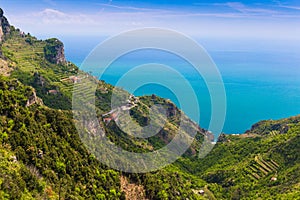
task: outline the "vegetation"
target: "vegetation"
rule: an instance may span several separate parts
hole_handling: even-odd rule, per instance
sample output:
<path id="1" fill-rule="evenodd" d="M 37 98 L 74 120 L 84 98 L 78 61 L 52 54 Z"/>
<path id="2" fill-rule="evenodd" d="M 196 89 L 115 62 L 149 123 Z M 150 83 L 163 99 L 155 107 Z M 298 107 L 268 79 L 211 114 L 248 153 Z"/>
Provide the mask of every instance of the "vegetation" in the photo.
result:
<path id="1" fill-rule="evenodd" d="M 124 199 L 130 190 L 126 190 L 126 195 L 120 183 L 123 176 L 131 183 L 137 185 L 145 197 L 151 199 L 299 199 L 300 193 L 300 160 L 299 156 L 300 146 L 300 116 L 276 121 L 271 120 L 258 122 L 246 134 L 236 135 L 221 135 L 214 149 L 203 159 L 197 157 L 204 138 L 208 136 L 206 131 L 190 120 L 171 102 L 153 95 L 139 98 L 130 109 L 130 115 L 135 122 L 144 127 L 152 123 L 157 124 L 161 123 L 163 117 L 160 115 L 153 119 L 149 115 L 151 107 L 155 105 L 161 105 L 167 112 L 166 121 L 159 133 L 147 139 L 136 138 L 120 129 L 114 119 L 108 122 L 104 122 L 105 115 L 112 109 L 110 103 L 114 87 L 102 81 L 98 81 L 95 102 L 97 114 L 101 125 L 106 130 L 106 136 L 117 145 L 130 152 L 148 152 L 157 150 L 171 141 L 175 136 L 181 121 L 190 128 L 185 133 L 197 132 L 196 138 L 183 156 L 174 163 L 160 170 L 142 174 L 135 174 L 125 173 L 110 169 L 102 164 L 85 148 L 75 127 L 71 109 L 71 102 L 74 82 L 78 81 L 78 68 L 70 62 L 54 62 L 51 58 L 57 58 L 58 49 L 62 50 L 63 45 L 56 39 L 43 41 L 10 26 L 10 32 L 0 44 L 3 63 L 10 66 L 9 71 L 10 76 L 5 77 L 0 75 L 0 199 Z M 118 96 L 130 96 L 127 92 L 117 88 Z M 124 128 L 134 130 L 133 126 L 129 124 Z M 83 76 L 91 78 L 88 73 L 80 72 Z M 64 60 L 62 51 L 59 59 Z"/>
<path id="2" fill-rule="evenodd" d="M 63 63 L 65 59 L 64 60 L 63 49 L 63 43 L 57 39 L 56 38 L 52 38 L 52 39 L 45 40 L 46 44 L 44 48 L 45 58 L 50 62 L 55 64 L 59 64 Z M 28 38 L 30 42 L 29 43 L 29 44 L 33 44 L 32 43 L 30 39 L 31 38 Z"/>
<path id="3" fill-rule="evenodd" d="M 222 142 L 218 143 L 210 154 L 205 159 L 190 159 L 187 163 L 186 160 L 177 162 L 179 165 L 185 168 L 187 172 L 200 177 L 208 183 L 208 187 L 215 195 L 219 199 L 241 199 L 245 198 L 280 199 L 297 199 L 299 196 L 299 185 L 300 179 L 299 174 L 300 164 L 299 160 L 300 140 L 300 116 L 277 121 L 262 121 L 257 124 L 247 133 L 240 135 L 227 135 L 222 136 Z M 277 135 L 273 133 L 277 131 Z"/>
<path id="4" fill-rule="evenodd" d="M 90 154 L 86 151 L 82 144 L 74 126 L 70 112 L 66 111 L 53 110 L 43 106 L 37 105 L 29 107 L 25 107 L 27 98 L 33 92 L 31 87 L 24 86 L 16 80 L 8 80 L 2 77 L 0 80 L 0 90 L 1 96 L 0 113 L 0 129 L 2 146 L 9 146 L 17 159 L 16 163 L 20 163 L 20 170 L 26 171 L 20 174 L 21 178 L 26 184 L 20 188 L 16 187 L 14 191 L 8 190 L 14 194 L 22 194 L 28 187 L 30 194 L 48 195 L 47 197 L 60 197 L 68 199 L 78 197 L 84 199 L 101 194 L 106 198 L 121 198 L 122 194 L 119 187 L 119 173 L 105 168 Z M 39 182 L 45 181 L 44 188 L 39 188 Z M 30 176 L 32 180 L 28 181 Z"/>

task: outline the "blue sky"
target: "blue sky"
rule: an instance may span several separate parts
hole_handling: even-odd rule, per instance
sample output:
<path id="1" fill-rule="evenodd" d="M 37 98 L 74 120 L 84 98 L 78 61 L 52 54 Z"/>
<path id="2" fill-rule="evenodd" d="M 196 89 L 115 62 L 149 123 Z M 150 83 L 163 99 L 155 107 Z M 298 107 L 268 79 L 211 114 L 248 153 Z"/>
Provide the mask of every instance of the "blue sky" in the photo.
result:
<path id="1" fill-rule="evenodd" d="M 11 23 L 25 31 L 41 37 L 48 37 L 57 35 L 108 36 L 113 35 L 126 30 L 145 27 L 157 27 L 173 29 L 195 37 L 208 37 L 213 38 L 217 37 L 228 38 L 252 38 L 288 40 L 298 40 L 300 33 L 300 5 L 299 1 L 293 0 L 286 1 L 274 0 L 260 1 L 256 0 L 252 1 L 248 0 L 238 1 L 223 0 L 213 1 L 195 1 L 189 0 L 183 1 L 165 0 L 147 1 L 93 0 L 89 1 L 65 0 L 0 0 L 0 5 L 4 10 Z"/>

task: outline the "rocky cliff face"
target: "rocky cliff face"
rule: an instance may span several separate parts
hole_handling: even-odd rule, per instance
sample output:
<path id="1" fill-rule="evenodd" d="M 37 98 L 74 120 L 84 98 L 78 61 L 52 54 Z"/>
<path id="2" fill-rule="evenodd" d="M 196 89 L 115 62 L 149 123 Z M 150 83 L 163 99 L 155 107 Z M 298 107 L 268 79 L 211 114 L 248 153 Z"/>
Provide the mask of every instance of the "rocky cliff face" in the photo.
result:
<path id="1" fill-rule="evenodd" d="M 56 64 L 65 64 L 66 62 L 65 56 L 64 53 L 64 46 L 62 42 L 55 38 L 50 39 L 46 40 L 46 44 L 47 43 L 44 49 L 46 59 L 50 62 Z"/>
<path id="2" fill-rule="evenodd" d="M 44 105 L 43 102 L 43 100 L 37 96 L 36 91 L 33 87 L 32 90 L 28 95 L 27 93 L 27 98 L 26 107 L 28 107 L 34 104 L 43 105 Z"/>
<path id="3" fill-rule="evenodd" d="M 1 43 L 4 38 L 4 36 L 8 35 L 10 32 L 10 25 L 8 21 L 4 15 L 3 15 L 4 13 L 2 9 L 0 7 L 0 41 Z"/>

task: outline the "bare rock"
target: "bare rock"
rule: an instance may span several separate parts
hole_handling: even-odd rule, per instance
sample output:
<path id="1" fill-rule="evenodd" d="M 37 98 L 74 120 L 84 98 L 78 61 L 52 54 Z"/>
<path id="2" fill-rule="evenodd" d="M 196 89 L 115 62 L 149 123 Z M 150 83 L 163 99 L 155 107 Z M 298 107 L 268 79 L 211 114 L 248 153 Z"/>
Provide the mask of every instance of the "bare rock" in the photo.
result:
<path id="1" fill-rule="evenodd" d="M 5 36 L 9 34 L 10 32 L 10 25 L 7 19 L 3 14 L 5 13 L 3 11 L 0 7 L 0 42 L 2 42 Z"/>
<path id="2" fill-rule="evenodd" d="M 28 107 L 34 104 L 38 104 L 43 105 L 43 103 L 42 99 L 38 98 L 35 91 L 34 92 L 33 90 L 32 95 L 29 96 L 26 104 L 26 107 Z"/>

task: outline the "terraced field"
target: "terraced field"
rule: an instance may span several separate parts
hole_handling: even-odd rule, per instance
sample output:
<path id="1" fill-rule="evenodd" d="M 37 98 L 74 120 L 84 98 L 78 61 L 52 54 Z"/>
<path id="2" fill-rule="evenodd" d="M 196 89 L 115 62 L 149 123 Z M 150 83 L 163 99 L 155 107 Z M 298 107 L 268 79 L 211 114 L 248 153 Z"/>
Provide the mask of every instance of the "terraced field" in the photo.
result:
<path id="1" fill-rule="evenodd" d="M 274 130 L 270 132 L 270 134 L 271 136 L 275 136 L 279 134 L 280 132 L 276 130 Z"/>
<path id="2" fill-rule="evenodd" d="M 245 170 L 250 178 L 257 180 L 266 176 L 272 173 L 276 173 L 279 167 L 279 165 L 273 160 L 272 159 L 268 161 L 264 160 L 260 154 L 259 154 L 254 157 L 250 164 Z"/>
<path id="3" fill-rule="evenodd" d="M 19 31 L 14 31 L 9 39 L 5 41 L 2 47 L 3 52 L 5 56 L 14 62 L 15 66 L 15 70 L 21 72 L 30 76 L 33 76 L 35 72 L 39 72 L 44 78 L 50 82 L 50 84 L 58 88 L 59 91 L 70 95 L 72 91 L 73 87 L 73 81 L 61 81 L 64 80 L 68 80 L 70 76 L 76 76 L 78 68 L 73 64 L 69 62 L 63 65 L 59 65 L 53 64 L 47 61 L 45 57 L 44 49 L 46 42 L 35 38 L 28 35 L 25 36 L 18 32 Z"/>
<path id="4" fill-rule="evenodd" d="M 21 70 L 28 72 L 33 72 L 41 69 L 41 66 L 38 60 L 39 59 L 45 60 L 44 55 L 43 49 L 45 44 L 42 42 L 38 42 L 32 45 L 29 44 L 25 41 L 26 39 L 22 37 L 17 37 L 17 41 L 16 39 L 10 39 L 6 41 L 3 45 L 4 52 L 5 52 L 7 57 L 16 63 Z"/>

